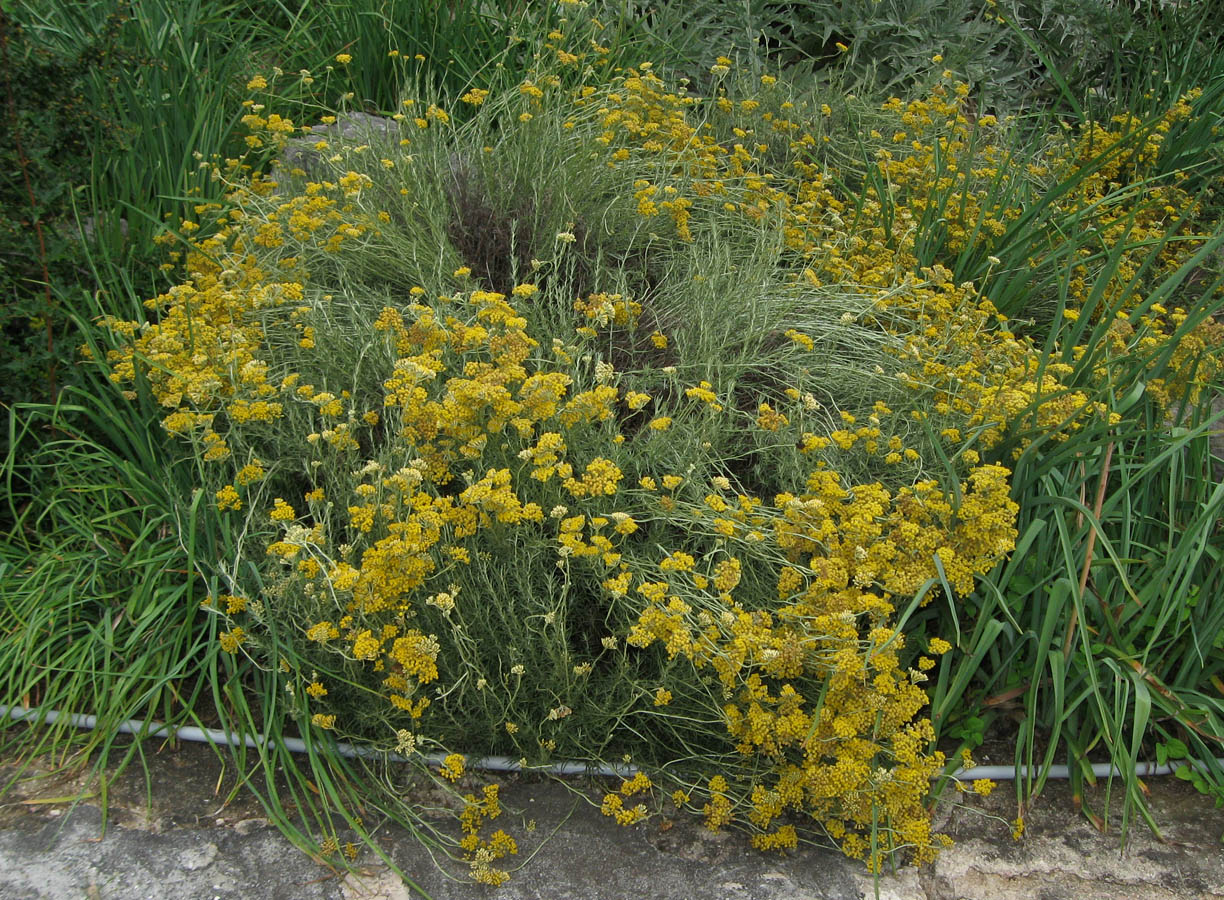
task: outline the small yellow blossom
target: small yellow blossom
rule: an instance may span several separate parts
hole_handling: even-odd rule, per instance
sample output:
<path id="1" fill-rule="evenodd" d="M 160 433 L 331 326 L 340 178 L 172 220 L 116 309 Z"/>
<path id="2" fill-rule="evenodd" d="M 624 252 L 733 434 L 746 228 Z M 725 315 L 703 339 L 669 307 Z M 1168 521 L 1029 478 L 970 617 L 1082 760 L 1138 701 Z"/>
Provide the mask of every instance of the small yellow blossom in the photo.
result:
<path id="1" fill-rule="evenodd" d="M 244 630 L 240 627 L 236 627 L 227 632 L 222 632 L 219 636 L 219 640 L 222 651 L 231 654 L 236 653 L 239 646 L 245 641 L 247 636 Z"/>
<path id="2" fill-rule="evenodd" d="M 274 508 L 270 514 L 270 518 L 275 521 L 293 521 L 296 517 L 296 513 L 291 505 L 287 503 L 281 498 L 275 498 L 274 503 Z"/>
<path id="3" fill-rule="evenodd" d="M 463 776 L 465 769 L 465 759 L 461 754 L 453 753 L 445 757 L 439 769 L 439 774 L 444 778 L 452 782 L 456 781 Z"/>
<path id="4" fill-rule="evenodd" d="M 225 486 L 216 492 L 217 505 L 219 510 L 240 510 L 243 504 L 233 484 Z"/>

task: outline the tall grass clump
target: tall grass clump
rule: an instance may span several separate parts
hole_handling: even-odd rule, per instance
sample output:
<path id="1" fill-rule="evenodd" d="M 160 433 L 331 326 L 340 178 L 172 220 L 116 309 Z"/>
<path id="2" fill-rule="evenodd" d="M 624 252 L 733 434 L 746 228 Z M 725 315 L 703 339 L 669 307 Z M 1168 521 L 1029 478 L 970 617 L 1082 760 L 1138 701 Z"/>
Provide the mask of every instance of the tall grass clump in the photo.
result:
<path id="1" fill-rule="evenodd" d="M 1094 394 L 1107 414 L 1065 442 L 1014 435 L 1016 495 L 1024 498 L 1018 524 L 1024 552 L 986 578 L 973 609 L 977 623 L 964 631 L 963 656 L 939 674 L 960 706 L 934 695 L 935 715 L 961 718 L 954 728 L 974 746 L 1009 717 L 1020 723 L 1016 736 L 1017 793 L 1022 813 L 1034 804 L 1055 761 L 1069 765 L 1075 801 L 1100 828 L 1107 824 L 1110 798 L 1091 800 L 1084 786 L 1098 783 L 1090 764 L 1108 760 L 1117 768 L 1123 833 L 1136 813 L 1157 829 L 1147 806 L 1147 790 L 1135 773 L 1140 760 L 1174 761 L 1176 773 L 1206 794 L 1222 797 L 1220 671 L 1224 665 L 1219 542 L 1224 493 L 1221 489 L 1219 375 L 1194 370 L 1220 351 L 1219 274 L 1196 285 L 1187 281 L 1208 268 L 1224 243 L 1218 229 L 1181 267 L 1145 291 L 1141 307 L 1129 311 L 1112 304 L 1097 321 L 1065 313 L 1050 329 L 1045 355 L 1052 363 L 1105 373 Z M 1191 312 L 1174 312 L 1166 340 L 1152 339 L 1153 322 L 1166 313 L 1161 303 L 1176 295 L 1196 299 Z M 1117 252 L 1097 272 L 1092 302 L 1099 301 L 1118 268 Z"/>
<path id="2" fill-rule="evenodd" d="M 192 490 L 191 460 L 162 442 L 153 426 L 157 409 L 148 396 L 132 403 L 96 384 L 93 391 L 67 386 L 57 403 L 16 405 L 5 424 L 9 430 L 6 456 L 0 463 L 7 516 L 13 523 L 0 547 L 0 565 L 3 677 L 0 688 L 3 704 L 97 716 L 96 730 L 76 731 L 65 718 L 42 729 L 6 724 L 3 746 L 7 755 L 26 763 L 41 755 L 58 764 L 90 766 L 105 807 L 108 783 L 144 753 L 140 743 L 117 744 L 118 725 L 132 718 L 195 725 L 207 702 L 205 673 L 216 649 L 210 622 L 199 613 L 199 601 L 209 590 L 195 573 L 225 551 L 224 535 L 202 493 Z"/>

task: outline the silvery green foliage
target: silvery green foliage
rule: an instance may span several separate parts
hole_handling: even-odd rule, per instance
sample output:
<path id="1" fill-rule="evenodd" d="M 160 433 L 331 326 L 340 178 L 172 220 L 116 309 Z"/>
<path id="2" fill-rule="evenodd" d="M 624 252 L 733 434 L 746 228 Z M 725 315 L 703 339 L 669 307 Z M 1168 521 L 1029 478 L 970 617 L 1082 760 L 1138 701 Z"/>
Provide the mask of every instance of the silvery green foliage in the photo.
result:
<path id="1" fill-rule="evenodd" d="M 1014 112 L 1067 91 L 1078 101 L 1086 97 L 1110 101 L 1166 83 L 1185 83 L 1188 70 L 1224 29 L 1224 16 L 1209 0 L 738 0 L 608 0 L 607 12 L 638 22 L 670 53 L 667 61 L 689 73 L 702 73 L 717 54 L 733 55 L 752 66 L 765 66 L 764 60 L 817 73 L 844 70 L 847 82 L 861 85 L 864 93 L 888 95 L 922 83 L 948 69 L 971 84 L 977 102 L 997 111 Z"/>

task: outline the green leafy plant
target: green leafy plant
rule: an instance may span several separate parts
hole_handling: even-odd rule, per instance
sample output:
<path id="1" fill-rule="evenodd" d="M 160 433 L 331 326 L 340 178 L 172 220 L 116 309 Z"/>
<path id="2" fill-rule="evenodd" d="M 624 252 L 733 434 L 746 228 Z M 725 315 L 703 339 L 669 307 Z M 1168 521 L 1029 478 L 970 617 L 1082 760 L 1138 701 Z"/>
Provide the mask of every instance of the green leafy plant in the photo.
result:
<path id="1" fill-rule="evenodd" d="M 144 754 L 140 743 L 117 743 L 117 725 L 132 718 L 161 721 L 170 725 L 198 723 L 206 693 L 202 676 L 215 652 L 210 624 L 199 615 L 199 604 L 207 589 L 196 577 L 196 565 L 220 551 L 221 534 L 200 494 L 180 493 L 185 460 L 169 456 L 147 425 L 150 405 L 128 405 L 112 394 L 68 386 L 56 404 L 15 406 L 8 420 L 8 451 L 0 470 L 6 490 L 6 511 L 14 523 L 0 548 L 4 676 L 0 692 L 5 704 L 97 716 L 97 730 L 81 733 L 65 718 L 40 730 L 5 722 L 4 752 L 27 762 L 43 754 L 61 763 L 76 762 L 92 768 L 105 806 L 108 781 Z"/>

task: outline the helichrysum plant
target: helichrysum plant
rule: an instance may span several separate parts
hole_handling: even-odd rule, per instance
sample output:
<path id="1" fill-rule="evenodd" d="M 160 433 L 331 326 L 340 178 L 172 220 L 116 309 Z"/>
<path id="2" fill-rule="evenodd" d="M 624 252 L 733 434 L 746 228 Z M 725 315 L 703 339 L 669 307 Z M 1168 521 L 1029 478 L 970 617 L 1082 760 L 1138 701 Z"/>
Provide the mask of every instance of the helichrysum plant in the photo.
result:
<path id="1" fill-rule="evenodd" d="M 647 769 L 603 797 L 602 812 L 628 826 L 664 802 L 700 814 L 709 828 L 745 827 L 759 849 L 788 849 L 815 829 L 876 870 L 895 854 L 928 862 L 947 841 L 932 830 L 926 805 L 932 780 L 948 763 L 934 745 L 924 684 L 949 640 L 907 640 L 901 612 L 943 594 L 953 604 L 1014 548 L 1017 504 L 1011 496 L 1009 434 L 1066 436 L 1108 414 L 1094 392 L 1110 379 L 1110 358 L 1180 340 L 1185 311 L 1154 305 L 1117 318 L 1091 368 L 1052 364 L 990 300 L 989 276 L 1007 250 L 1003 238 L 1049 183 L 1075 183 L 1056 202 L 1108 241 L 1164 234 L 1195 211 L 1175 176 L 1128 201 L 1114 199 L 1118 183 L 1144 178 L 1159 161 L 1161 133 L 1194 110 L 1189 95 L 1126 150 L 1142 123 L 1123 119 L 1052 139 L 1044 156 L 1019 163 L 1009 155 L 1006 123 L 966 117 L 963 89 L 948 76 L 925 100 L 886 103 L 860 137 L 869 154 L 839 171 L 827 151 L 836 111 L 790 95 L 775 77 L 739 78 L 729 58 L 713 63 L 714 95 L 695 97 L 648 65 L 607 72 L 596 26 L 576 20 L 541 42 L 539 70 L 507 93 L 472 89 L 450 108 L 428 94 L 405 97 L 390 134 L 360 142 L 313 132 L 309 165 L 249 173 L 237 159 L 214 170 L 231 188 L 225 205 L 202 205 L 178 286 L 149 301 L 150 323 L 108 321 L 117 341 L 109 361 L 117 385 L 146 381 L 166 410 L 161 426 L 199 458 L 201 484 L 241 536 L 239 558 L 214 561 L 229 590 L 207 604 L 224 622 L 220 647 L 279 678 L 299 725 L 393 752 L 447 751 L 438 778 L 459 783 L 466 753 L 504 753 L 533 765 L 560 758 L 618 760 L 627 755 Z M 1195 252 L 1186 240 L 1146 265 L 1136 249 L 1102 296 L 1091 294 L 1092 253 L 1074 248 L 1062 316 L 1090 315 L 1127 299 L 1146 267 L 1169 272 Z M 461 847 L 477 880 L 499 884 L 514 838 L 481 827 L 499 811 L 495 786 L 466 800 Z M 252 102 L 247 120 L 253 147 L 283 146 L 298 126 Z M 1172 370 L 1192 386 L 1213 376 L 1202 328 Z M 953 270 L 974 254 L 987 260 L 984 279 L 958 282 Z"/>

